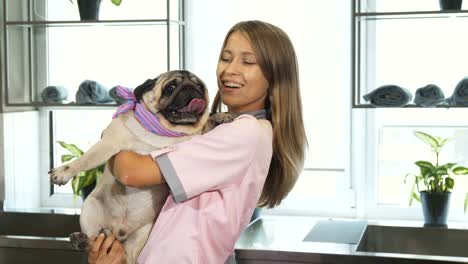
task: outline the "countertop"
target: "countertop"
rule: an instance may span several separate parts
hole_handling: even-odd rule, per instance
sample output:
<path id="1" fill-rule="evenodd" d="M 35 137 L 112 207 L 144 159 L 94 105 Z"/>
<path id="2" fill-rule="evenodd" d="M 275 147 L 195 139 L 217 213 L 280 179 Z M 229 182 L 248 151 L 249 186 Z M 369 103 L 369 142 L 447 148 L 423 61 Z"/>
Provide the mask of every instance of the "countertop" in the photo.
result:
<path id="1" fill-rule="evenodd" d="M 250 224 L 236 244 L 236 254 L 241 263 L 282 263 L 288 262 L 293 263 L 468 263 L 468 257 L 439 256 L 412 254 L 404 254 L 373 252 L 367 252 L 357 251 L 358 243 L 308 242 L 304 241 L 304 239 L 319 221 L 363 221 L 354 219 L 334 219 L 307 217 L 285 216 L 263 216 Z M 418 221 L 388 221 L 364 220 L 369 225 L 385 226 L 410 227 L 422 228 L 422 223 Z M 468 225 L 464 223 L 451 223 L 448 228 L 466 230 L 468 229 Z M 262 260 L 265 262 L 253 262 L 248 260 Z M 468 242 L 468 236 L 465 241 Z"/>

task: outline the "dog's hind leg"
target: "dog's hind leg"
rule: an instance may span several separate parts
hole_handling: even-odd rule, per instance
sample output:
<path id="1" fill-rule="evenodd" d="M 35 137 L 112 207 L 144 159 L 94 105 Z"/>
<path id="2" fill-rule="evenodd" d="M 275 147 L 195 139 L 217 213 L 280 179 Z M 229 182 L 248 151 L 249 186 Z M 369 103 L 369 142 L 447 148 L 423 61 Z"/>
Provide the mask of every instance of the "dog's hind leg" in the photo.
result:
<path id="1" fill-rule="evenodd" d="M 153 223 L 148 223 L 137 230 L 128 237 L 124 245 L 125 245 L 125 249 L 127 257 L 127 263 L 129 264 L 133 264 L 135 263 L 149 236 Z"/>
<path id="2" fill-rule="evenodd" d="M 106 222 L 105 212 L 101 201 L 93 195 L 91 193 L 84 202 L 82 208 L 80 218 L 81 234 L 78 232 L 70 235 L 70 239 L 73 248 L 81 250 L 86 249 L 90 246 L 86 244 L 83 240 L 85 240 L 84 235 L 86 236 L 86 240 L 89 245 L 89 239 L 96 238 L 99 234 L 105 230 L 109 230 L 108 222 Z"/>

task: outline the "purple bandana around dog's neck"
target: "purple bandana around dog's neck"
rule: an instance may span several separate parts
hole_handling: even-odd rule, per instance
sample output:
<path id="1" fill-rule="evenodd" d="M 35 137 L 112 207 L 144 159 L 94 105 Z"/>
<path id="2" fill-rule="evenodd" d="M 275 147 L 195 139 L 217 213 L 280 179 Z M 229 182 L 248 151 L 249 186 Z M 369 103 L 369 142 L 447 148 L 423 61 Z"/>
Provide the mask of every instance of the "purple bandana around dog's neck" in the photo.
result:
<path id="1" fill-rule="evenodd" d="M 142 103 L 137 102 L 136 98 L 132 90 L 121 86 L 118 86 L 116 89 L 117 94 L 124 99 L 126 99 L 128 102 L 118 107 L 112 118 L 116 118 L 121 114 L 125 113 L 131 110 L 134 110 L 135 116 L 142 126 L 149 131 L 158 135 L 172 137 L 177 137 L 184 136 L 184 133 L 175 132 L 168 129 L 162 126 L 157 116 L 151 112 L 146 109 Z"/>

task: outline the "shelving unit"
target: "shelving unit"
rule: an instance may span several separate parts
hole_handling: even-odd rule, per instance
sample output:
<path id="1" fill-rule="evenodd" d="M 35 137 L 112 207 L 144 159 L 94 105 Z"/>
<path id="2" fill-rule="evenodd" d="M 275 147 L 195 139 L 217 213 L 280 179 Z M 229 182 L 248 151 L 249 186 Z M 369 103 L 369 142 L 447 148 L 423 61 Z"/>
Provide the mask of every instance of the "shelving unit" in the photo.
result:
<path id="1" fill-rule="evenodd" d="M 468 24 L 468 10 L 462 10 L 468 3 L 465 3 L 460 11 L 439 11 L 438 1 L 397 1 L 353 0 L 352 17 L 352 79 L 352 108 L 373 108 L 377 107 L 364 100 L 364 95 L 384 85 L 397 85 L 411 91 L 414 100 L 416 89 L 429 84 L 436 84 L 443 90 L 445 98 L 450 97 L 457 83 L 468 75 L 468 69 L 463 62 L 468 60 L 468 50 L 465 45 L 459 44 L 460 40 L 456 37 L 464 35 Z M 418 106 L 411 101 L 403 107 L 413 108 Z M 464 107 L 457 105 L 446 105 L 438 107 Z"/>
<path id="2" fill-rule="evenodd" d="M 156 2 L 162 6 L 153 13 L 143 6 L 141 12 L 147 12 L 140 17 L 123 16 L 121 20 L 110 16 L 101 17 L 99 21 L 80 21 L 78 17 L 78 7 L 68 1 L 34 0 L 2 0 L 3 8 L 3 78 L 4 82 L 2 94 L 6 108 L 19 108 L 56 107 L 60 108 L 79 107 L 115 107 L 112 103 L 84 105 L 77 104 L 74 97 L 79 84 L 86 79 L 97 81 L 109 89 L 116 85 L 133 87 L 168 70 L 185 68 L 185 25 L 183 0 L 165 0 Z M 69 91 L 68 100 L 57 104 L 44 103 L 41 98 L 41 90 L 50 85 L 65 86 Z M 68 21 L 61 13 L 59 17 L 49 17 L 47 6 L 54 4 L 67 5 L 72 15 Z M 72 76 L 67 79 L 61 79 L 62 73 Z M 96 49 L 91 54 L 87 53 L 92 49 Z M 161 17 L 148 17 L 154 14 Z M 71 49 L 78 46 L 83 49 Z M 126 8 L 124 4 L 118 8 Z"/>

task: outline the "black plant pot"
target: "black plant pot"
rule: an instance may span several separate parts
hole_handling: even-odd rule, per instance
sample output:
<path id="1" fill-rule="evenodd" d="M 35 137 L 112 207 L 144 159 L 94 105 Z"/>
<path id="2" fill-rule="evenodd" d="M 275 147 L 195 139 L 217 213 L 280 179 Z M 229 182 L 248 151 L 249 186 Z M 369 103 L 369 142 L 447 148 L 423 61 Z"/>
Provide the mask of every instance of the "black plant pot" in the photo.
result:
<path id="1" fill-rule="evenodd" d="M 96 184 L 95 180 L 93 183 L 89 185 L 82 188 L 81 191 L 81 195 L 83 202 L 89 194 L 93 191 L 96 185 Z"/>
<path id="2" fill-rule="evenodd" d="M 461 10 L 462 2 L 462 0 L 439 0 L 439 2 L 441 10 Z"/>
<path id="3" fill-rule="evenodd" d="M 99 18 L 99 12 L 101 1 L 102 0 L 77 0 L 81 20 L 98 20 Z"/>
<path id="4" fill-rule="evenodd" d="M 447 221 L 449 209 L 450 198 L 451 192 L 435 193 L 429 193 L 423 190 L 420 194 L 423 211 L 425 223 L 424 224 L 425 227 L 447 227 Z"/>

